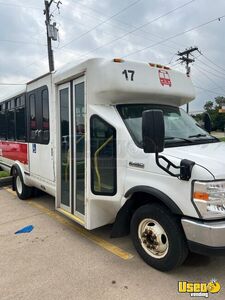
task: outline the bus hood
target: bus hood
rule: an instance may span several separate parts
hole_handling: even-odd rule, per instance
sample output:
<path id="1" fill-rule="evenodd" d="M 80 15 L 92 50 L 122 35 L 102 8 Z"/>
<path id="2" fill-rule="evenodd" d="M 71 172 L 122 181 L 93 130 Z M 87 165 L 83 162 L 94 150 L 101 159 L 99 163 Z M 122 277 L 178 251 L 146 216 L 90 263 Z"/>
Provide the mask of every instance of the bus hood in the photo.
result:
<path id="1" fill-rule="evenodd" d="M 193 161 L 197 164 L 205 168 L 212 173 L 215 179 L 225 179 L 225 142 L 219 142 L 217 143 L 213 143 L 197 145 L 168 148 L 164 150 L 163 154 L 165 154 L 167 158 L 172 157 L 180 159 L 187 159 Z"/>

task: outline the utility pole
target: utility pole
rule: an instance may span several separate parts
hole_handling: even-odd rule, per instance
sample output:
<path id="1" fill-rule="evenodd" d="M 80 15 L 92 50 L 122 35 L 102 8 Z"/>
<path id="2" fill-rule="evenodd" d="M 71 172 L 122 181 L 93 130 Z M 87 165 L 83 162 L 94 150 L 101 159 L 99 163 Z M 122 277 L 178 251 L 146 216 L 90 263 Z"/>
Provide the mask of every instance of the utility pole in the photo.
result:
<path id="1" fill-rule="evenodd" d="M 185 63 L 186 65 L 186 73 L 187 77 L 190 77 L 191 68 L 190 68 L 189 64 L 194 62 L 195 60 L 194 58 L 190 58 L 191 53 L 195 51 L 199 51 L 197 52 L 201 53 L 198 48 L 199 47 L 192 47 L 188 49 L 186 49 L 186 50 L 182 52 L 178 51 L 177 55 L 181 57 L 177 60 L 180 60 L 182 65 L 182 63 Z M 187 103 L 187 113 L 189 113 L 189 103 Z"/>
<path id="2" fill-rule="evenodd" d="M 45 25 L 46 23 L 47 40 L 48 56 L 49 66 L 49 70 L 50 72 L 54 71 L 54 57 L 52 47 L 52 40 L 57 41 L 58 35 L 58 30 L 56 27 L 56 23 L 51 24 L 51 17 L 53 17 L 53 16 L 50 12 L 50 8 L 53 2 L 57 4 L 56 5 L 59 11 L 59 6 L 61 3 L 60 1 L 56 2 L 54 0 L 50 0 L 50 3 L 48 0 L 44 0 L 45 7 L 44 12 L 45 17 L 46 15 Z"/>

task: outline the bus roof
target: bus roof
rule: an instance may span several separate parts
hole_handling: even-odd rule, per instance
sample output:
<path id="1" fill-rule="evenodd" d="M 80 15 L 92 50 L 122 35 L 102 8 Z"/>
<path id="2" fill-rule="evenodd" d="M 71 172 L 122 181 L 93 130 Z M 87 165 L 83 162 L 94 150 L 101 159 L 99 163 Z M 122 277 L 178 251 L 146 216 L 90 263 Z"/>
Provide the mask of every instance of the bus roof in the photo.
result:
<path id="1" fill-rule="evenodd" d="M 170 104 L 171 105 L 180 106 L 192 101 L 195 97 L 194 87 L 189 77 L 182 73 L 160 65 L 142 62 L 128 61 L 118 59 L 114 59 L 93 58 L 75 66 L 71 66 L 56 72 L 53 76 L 53 80 L 56 84 L 60 84 L 78 77 L 85 73 L 88 87 L 87 93 L 92 96 L 88 98 L 88 104 L 110 104 L 137 103 L 137 102 L 150 103 Z"/>
<path id="2" fill-rule="evenodd" d="M 195 97 L 194 87 L 189 77 L 182 73 L 160 65 L 144 62 L 128 61 L 120 59 L 115 59 L 93 58 L 76 65 L 69 65 L 53 73 L 53 81 L 56 85 L 64 83 L 79 77 L 85 73 L 88 84 L 87 95 L 87 100 L 89 104 L 104 104 L 108 105 L 130 103 L 154 103 L 180 106 L 192 101 Z M 26 91 L 26 86 L 19 90 L 21 91 L 16 90 L 7 97 L 5 95 L 0 101 L 9 99 Z M 51 73 L 48 73 L 34 80 L 36 83 Z M 33 80 L 26 85 L 33 83 Z"/>

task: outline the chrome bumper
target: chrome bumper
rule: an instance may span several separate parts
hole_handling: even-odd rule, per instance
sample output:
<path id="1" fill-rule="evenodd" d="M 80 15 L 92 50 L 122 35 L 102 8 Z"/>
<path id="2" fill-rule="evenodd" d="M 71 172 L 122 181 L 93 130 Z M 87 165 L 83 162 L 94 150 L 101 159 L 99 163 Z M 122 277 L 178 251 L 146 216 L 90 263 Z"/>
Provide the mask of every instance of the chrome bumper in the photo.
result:
<path id="1" fill-rule="evenodd" d="M 225 247 L 225 220 L 219 221 L 212 221 L 210 222 L 198 220 L 193 220 L 182 218 L 184 219 L 181 219 L 182 224 L 186 237 L 188 241 L 206 246 L 208 246 L 211 248 L 220 248 Z"/>

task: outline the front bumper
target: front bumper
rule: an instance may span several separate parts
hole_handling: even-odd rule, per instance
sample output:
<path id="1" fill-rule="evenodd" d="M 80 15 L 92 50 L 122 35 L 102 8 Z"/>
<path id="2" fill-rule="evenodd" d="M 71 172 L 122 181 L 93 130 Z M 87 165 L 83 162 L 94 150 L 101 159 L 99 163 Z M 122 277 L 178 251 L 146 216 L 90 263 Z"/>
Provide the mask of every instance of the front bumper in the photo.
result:
<path id="1" fill-rule="evenodd" d="M 202 254 L 209 255 L 225 255 L 225 220 L 215 221 L 210 221 L 194 220 L 183 218 L 181 220 L 182 224 L 187 240 L 190 251 Z"/>

